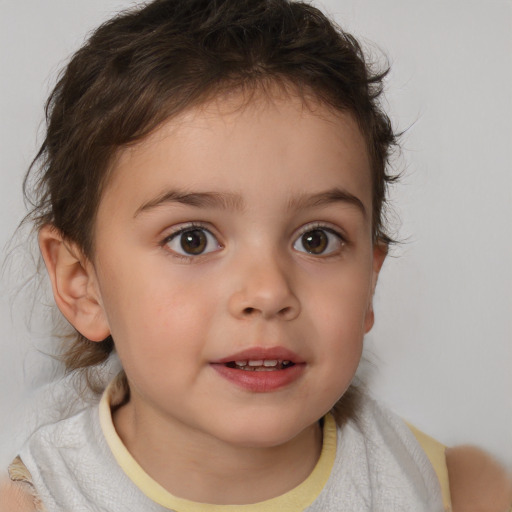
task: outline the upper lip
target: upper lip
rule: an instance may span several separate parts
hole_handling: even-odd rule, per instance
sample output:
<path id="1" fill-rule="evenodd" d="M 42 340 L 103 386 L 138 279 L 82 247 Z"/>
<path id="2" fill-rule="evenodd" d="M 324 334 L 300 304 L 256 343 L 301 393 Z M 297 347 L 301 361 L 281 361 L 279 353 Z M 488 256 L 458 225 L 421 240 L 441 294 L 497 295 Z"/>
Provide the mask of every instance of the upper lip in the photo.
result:
<path id="1" fill-rule="evenodd" d="M 268 360 L 289 361 L 297 364 L 305 362 L 294 352 L 284 347 L 275 346 L 277 347 L 256 347 L 248 348 L 217 360 L 211 362 L 214 364 L 223 364 L 235 361 L 262 360 Z"/>

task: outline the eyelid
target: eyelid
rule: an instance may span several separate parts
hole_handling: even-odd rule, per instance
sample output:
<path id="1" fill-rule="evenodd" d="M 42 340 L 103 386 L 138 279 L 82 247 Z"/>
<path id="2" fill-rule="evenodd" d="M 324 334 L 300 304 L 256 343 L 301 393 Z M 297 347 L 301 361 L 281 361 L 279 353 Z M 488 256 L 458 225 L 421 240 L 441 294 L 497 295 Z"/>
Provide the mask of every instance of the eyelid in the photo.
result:
<path id="1" fill-rule="evenodd" d="M 319 230 L 324 230 L 329 232 L 339 237 L 344 243 L 349 243 L 344 231 L 339 227 L 332 224 L 328 222 L 315 221 L 304 225 L 299 228 L 295 233 L 294 237 L 297 238 L 310 231 Z"/>
<path id="2" fill-rule="evenodd" d="M 163 239 L 163 242 L 167 241 L 173 238 L 182 232 L 197 229 L 202 229 L 209 232 L 213 233 L 210 227 L 206 223 L 195 221 L 189 221 L 191 222 L 186 222 L 175 225 L 170 228 L 170 232 L 165 235 Z"/>

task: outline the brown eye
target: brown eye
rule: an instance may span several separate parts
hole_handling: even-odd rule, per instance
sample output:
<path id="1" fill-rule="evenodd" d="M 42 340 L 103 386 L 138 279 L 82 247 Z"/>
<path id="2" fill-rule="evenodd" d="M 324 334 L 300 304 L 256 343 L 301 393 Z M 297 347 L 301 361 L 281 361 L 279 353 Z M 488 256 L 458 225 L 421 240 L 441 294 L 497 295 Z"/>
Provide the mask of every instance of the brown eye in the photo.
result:
<path id="1" fill-rule="evenodd" d="M 327 247 L 328 243 L 328 239 L 325 232 L 321 230 L 316 230 L 305 233 L 301 238 L 304 249 L 308 252 L 312 254 L 320 254 L 324 252 Z"/>
<path id="2" fill-rule="evenodd" d="M 295 242 L 293 246 L 294 249 L 300 252 L 305 252 L 314 255 L 326 255 L 334 252 L 340 249 L 344 242 L 342 236 L 330 229 L 324 228 L 320 229 L 314 229 L 304 232 Z"/>
<path id="3" fill-rule="evenodd" d="M 172 251 L 181 255 L 188 256 L 197 256 L 217 250 L 220 248 L 220 244 L 212 233 L 204 228 L 197 227 L 190 227 L 190 228 L 182 230 L 172 235 L 166 240 L 165 245 Z"/>
<path id="4" fill-rule="evenodd" d="M 185 252 L 189 254 L 196 255 L 201 254 L 205 250 L 207 243 L 207 239 L 205 233 L 201 230 L 195 229 L 190 231 L 187 231 L 181 234 L 180 240 L 180 244 L 182 248 Z"/>

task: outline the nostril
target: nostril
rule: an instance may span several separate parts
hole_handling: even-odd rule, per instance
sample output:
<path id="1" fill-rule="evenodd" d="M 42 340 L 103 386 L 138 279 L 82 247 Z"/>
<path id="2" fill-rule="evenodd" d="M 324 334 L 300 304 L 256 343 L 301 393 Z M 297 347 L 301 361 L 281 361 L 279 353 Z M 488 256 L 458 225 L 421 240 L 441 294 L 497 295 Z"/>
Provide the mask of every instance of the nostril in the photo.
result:
<path id="1" fill-rule="evenodd" d="M 267 316 L 265 310 L 253 307 L 245 307 L 242 311 L 243 316 L 250 317 L 248 316 L 253 316 L 257 314 L 262 314 L 263 316 Z M 286 318 L 286 317 L 294 315 L 294 308 L 290 307 L 285 307 L 277 311 L 277 316 Z"/>
<path id="2" fill-rule="evenodd" d="M 295 318 L 298 314 L 300 310 L 300 307 L 286 307 L 279 310 L 278 315 L 281 319 L 290 320 Z"/>

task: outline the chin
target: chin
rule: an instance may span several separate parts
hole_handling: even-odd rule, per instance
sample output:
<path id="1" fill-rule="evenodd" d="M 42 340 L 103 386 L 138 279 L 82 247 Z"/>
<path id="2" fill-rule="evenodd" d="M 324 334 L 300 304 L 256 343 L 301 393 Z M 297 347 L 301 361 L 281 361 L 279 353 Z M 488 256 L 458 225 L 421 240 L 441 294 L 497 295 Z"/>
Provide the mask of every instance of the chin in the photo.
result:
<path id="1" fill-rule="evenodd" d="M 224 434 L 224 440 L 232 445 L 247 448 L 257 448 L 261 449 L 279 447 L 291 441 L 307 429 L 316 423 L 316 420 L 285 419 L 282 414 L 274 415 L 270 418 L 254 415 L 253 417 L 239 418 L 229 424 L 229 431 Z"/>

